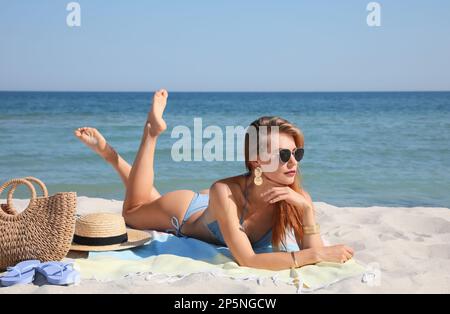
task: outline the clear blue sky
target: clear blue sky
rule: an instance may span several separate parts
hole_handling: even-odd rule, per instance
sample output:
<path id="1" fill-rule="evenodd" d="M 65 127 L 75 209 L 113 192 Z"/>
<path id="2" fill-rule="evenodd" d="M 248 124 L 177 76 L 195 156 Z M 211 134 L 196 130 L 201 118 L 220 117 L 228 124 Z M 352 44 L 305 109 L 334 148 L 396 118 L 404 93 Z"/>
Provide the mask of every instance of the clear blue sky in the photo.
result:
<path id="1" fill-rule="evenodd" d="M 175 91 L 347 91 L 396 90 L 450 90 L 450 0 L 381 0 L 381 27 L 369 28 L 366 23 L 366 4 L 371 1 L 352 0 L 341 1 L 301 0 L 268 1 L 262 0 L 177 0 L 155 1 L 81 0 L 81 28 L 69 28 L 66 24 L 66 5 L 71 1 L 51 0 L 28 1 L 22 0 L 0 0 L 0 90 L 32 90 L 147 91 L 162 87 Z"/>

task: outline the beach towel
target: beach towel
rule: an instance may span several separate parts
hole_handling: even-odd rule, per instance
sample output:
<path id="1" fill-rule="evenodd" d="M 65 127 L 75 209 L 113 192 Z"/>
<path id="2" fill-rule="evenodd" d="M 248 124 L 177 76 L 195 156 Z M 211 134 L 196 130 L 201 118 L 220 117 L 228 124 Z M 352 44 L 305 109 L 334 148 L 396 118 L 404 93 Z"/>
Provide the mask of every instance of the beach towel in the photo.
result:
<path id="1" fill-rule="evenodd" d="M 87 259 L 77 259 L 76 264 L 81 273 L 82 279 L 95 279 L 101 281 L 114 280 L 133 273 L 148 273 L 147 276 L 164 275 L 167 281 L 175 281 L 195 273 L 207 273 L 213 276 L 222 276 L 240 280 L 256 280 L 259 284 L 264 280 L 271 280 L 276 284 L 282 282 L 297 286 L 297 293 L 314 291 L 347 278 L 364 275 L 367 268 L 355 259 L 351 259 L 345 263 L 337 263 L 323 262 L 313 265 L 309 265 L 294 269 L 298 276 L 298 282 L 294 281 L 293 273 L 289 269 L 277 271 L 238 266 L 227 247 L 211 244 L 191 237 L 178 237 L 168 233 L 151 231 L 151 240 L 144 245 L 136 248 L 120 251 L 96 252 L 90 252 Z M 291 251 L 299 249 L 293 237 L 288 237 L 283 250 Z M 254 251 L 258 253 L 272 251 L 271 247 Z"/>

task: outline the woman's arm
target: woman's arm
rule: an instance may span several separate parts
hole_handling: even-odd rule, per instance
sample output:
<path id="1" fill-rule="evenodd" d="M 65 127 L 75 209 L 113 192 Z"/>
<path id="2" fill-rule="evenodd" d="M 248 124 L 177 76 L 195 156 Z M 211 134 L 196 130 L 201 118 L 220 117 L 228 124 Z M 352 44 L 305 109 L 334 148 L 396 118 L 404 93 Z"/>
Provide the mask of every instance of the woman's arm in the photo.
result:
<path id="1" fill-rule="evenodd" d="M 311 198 L 308 192 L 302 189 L 302 193 L 306 200 L 309 205 L 304 207 L 303 219 L 302 224 L 305 226 L 312 226 L 316 224 L 315 213 L 315 209 Z M 324 245 L 320 233 L 315 234 L 303 235 L 303 241 L 300 241 L 299 235 L 296 232 L 297 243 L 304 249 L 312 248 L 317 247 L 323 247 Z"/>
<path id="2" fill-rule="evenodd" d="M 242 230 L 238 219 L 236 202 L 228 185 L 222 182 L 215 182 L 210 189 L 210 199 L 208 208 L 214 215 L 218 222 L 220 230 L 229 249 L 240 266 L 276 270 L 289 269 L 295 265 L 290 252 L 277 252 L 256 254 L 246 233 Z M 343 245 L 337 245 L 326 247 L 314 247 L 298 251 L 294 253 L 299 267 L 300 266 L 317 263 L 322 261 L 339 262 L 344 262 L 352 257 L 353 250 Z"/>
<path id="3" fill-rule="evenodd" d="M 309 193 L 302 189 L 300 193 L 287 186 L 283 187 L 274 187 L 261 194 L 264 200 L 268 201 L 270 203 L 274 203 L 282 201 L 286 201 L 286 202 L 304 210 L 302 222 L 303 226 L 312 226 L 316 224 L 314 209 L 313 203 Z M 299 233 L 296 229 L 294 232 L 298 245 L 303 249 L 324 247 L 320 234 L 316 234 L 304 235 L 302 242 Z"/>
<path id="4" fill-rule="evenodd" d="M 245 266 L 249 267 L 276 270 L 288 269 L 295 266 L 290 252 L 277 252 L 256 254 L 253 249 L 250 241 L 245 232 L 241 229 L 237 213 L 237 206 L 230 189 L 226 183 L 215 182 L 210 189 L 210 201 L 208 209 L 211 210 L 218 222 L 220 230 L 230 251 L 240 266 Z M 320 261 L 317 252 L 313 249 L 309 249 L 299 251 L 294 253 L 299 266 L 310 264 L 314 264 Z"/>
<path id="5" fill-rule="evenodd" d="M 216 215 L 220 229 L 224 237 L 225 242 L 234 257 L 240 266 L 273 270 L 283 270 L 295 267 L 295 263 L 290 252 L 284 252 L 262 253 L 256 254 L 253 249 L 250 241 L 248 237 L 240 227 L 236 213 L 233 214 L 232 210 L 236 210 L 236 204 L 230 200 L 230 207 L 222 207 L 227 210 L 221 210 L 221 214 Z M 351 258 L 353 254 L 353 250 L 343 245 L 337 245 L 326 247 L 314 247 L 294 252 L 295 258 L 299 267 L 304 265 L 315 264 L 322 261 L 326 261 L 342 263 Z"/>
<path id="6" fill-rule="evenodd" d="M 283 270 L 288 269 L 295 266 L 294 261 L 290 252 L 275 252 L 271 253 L 264 253 L 254 254 L 251 258 L 247 260 L 247 263 L 240 266 L 245 266 L 255 268 L 259 268 L 273 270 Z M 319 263 L 319 257 L 315 249 L 307 249 L 294 252 L 298 267 L 307 265 Z"/>

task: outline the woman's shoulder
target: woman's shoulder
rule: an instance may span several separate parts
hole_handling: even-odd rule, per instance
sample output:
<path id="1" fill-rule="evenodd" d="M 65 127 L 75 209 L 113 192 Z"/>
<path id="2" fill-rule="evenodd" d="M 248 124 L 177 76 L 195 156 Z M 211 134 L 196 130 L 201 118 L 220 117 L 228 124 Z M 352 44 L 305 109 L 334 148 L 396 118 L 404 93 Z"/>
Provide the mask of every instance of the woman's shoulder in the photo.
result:
<path id="1" fill-rule="evenodd" d="M 231 199 L 235 202 L 237 206 L 241 206 L 243 199 L 243 193 L 245 185 L 245 174 L 240 174 L 242 175 L 238 175 L 217 180 L 212 184 L 210 189 L 218 188 L 219 189 L 227 189 L 228 193 L 230 193 Z"/>
<path id="2" fill-rule="evenodd" d="M 220 179 L 216 181 L 212 184 L 212 186 L 217 185 L 225 185 L 229 187 L 232 192 L 237 189 L 241 191 L 244 186 L 245 182 L 245 175 L 241 174 L 242 175 L 238 175 L 230 177 Z"/>

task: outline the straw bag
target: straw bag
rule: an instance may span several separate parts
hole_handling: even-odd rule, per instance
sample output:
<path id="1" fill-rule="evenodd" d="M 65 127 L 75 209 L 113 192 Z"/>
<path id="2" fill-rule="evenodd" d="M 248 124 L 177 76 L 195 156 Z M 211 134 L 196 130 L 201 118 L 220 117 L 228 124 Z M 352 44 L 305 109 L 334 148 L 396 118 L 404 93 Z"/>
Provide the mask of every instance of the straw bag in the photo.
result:
<path id="1" fill-rule="evenodd" d="M 76 192 L 61 192 L 49 197 L 48 192 L 46 187 L 43 182 L 36 178 L 32 177 L 25 178 L 21 178 L 12 179 L 0 186 L 0 195 L 9 186 L 11 186 L 7 198 L 7 204 L 1 204 L 0 213 L 0 270 L 4 270 L 7 266 L 12 266 L 23 260 L 36 259 L 43 261 L 59 261 L 66 256 L 70 248 L 74 232 L 75 223 L 76 201 Z M 25 185 L 31 190 L 31 198 L 26 209 L 20 213 L 17 212 L 12 204 L 13 194 L 16 188 L 20 183 Z M 41 188 L 43 192 L 43 196 L 37 197 L 36 191 L 34 187 L 30 182 L 36 182 Z"/>

